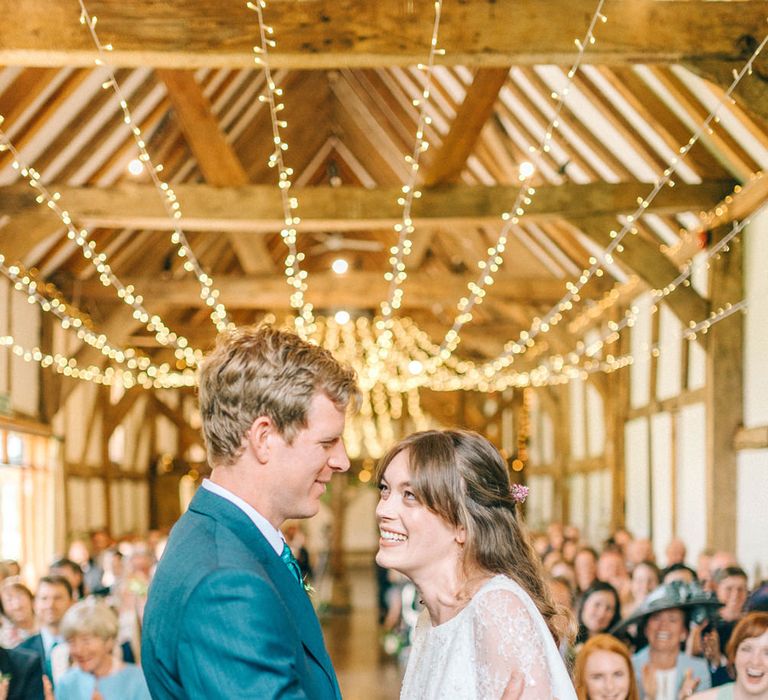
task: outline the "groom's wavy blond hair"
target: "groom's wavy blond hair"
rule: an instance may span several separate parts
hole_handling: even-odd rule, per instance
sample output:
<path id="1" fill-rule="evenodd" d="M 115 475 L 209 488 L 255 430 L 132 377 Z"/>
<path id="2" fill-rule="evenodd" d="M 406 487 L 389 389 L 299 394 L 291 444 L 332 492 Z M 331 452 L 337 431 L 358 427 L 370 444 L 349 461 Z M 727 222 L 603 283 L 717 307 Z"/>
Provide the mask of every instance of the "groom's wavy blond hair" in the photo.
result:
<path id="1" fill-rule="evenodd" d="M 312 398 L 318 394 L 324 394 L 341 410 L 359 403 L 359 392 L 354 371 L 336 360 L 328 350 L 303 340 L 298 335 L 266 325 L 237 328 L 219 335 L 214 350 L 204 359 L 199 372 L 199 401 L 203 432 L 211 467 L 234 464 L 244 451 L 246 435 L 257 417 L 268 416 L 290 445 L 300 430 L 307 426 L 307 416 Z"/>
<path id="2" fill-rule="evenodd" d="M 572 613 L 552 600 L 541 563 L 533 548 L 516 502 L 509 491 L 511 487 L 507 465 L 498 450 L 485 438 L 475 432 L 460 430 L 431 431 L 413 433 L 395 445 L 382 459 L 377 468 L 377 478 L 379 482 L 390 462 L 401 452 L 406 453 L 410 475 L 410 486 L 419 502 L 453 526 L 465 528 L 466 536 L 463 565 L 467 579 L 480 572 L 505 575 L 517 582 L 530 596 L 541 613 L 557 643 L 572 639 L 575 628 Z"/>

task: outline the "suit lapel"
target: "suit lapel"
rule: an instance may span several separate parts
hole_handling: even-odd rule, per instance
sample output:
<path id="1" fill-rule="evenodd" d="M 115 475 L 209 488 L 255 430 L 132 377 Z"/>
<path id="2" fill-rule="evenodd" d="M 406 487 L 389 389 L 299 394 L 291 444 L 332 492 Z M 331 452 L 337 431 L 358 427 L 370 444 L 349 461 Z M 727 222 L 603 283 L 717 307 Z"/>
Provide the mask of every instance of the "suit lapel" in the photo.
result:
<path id="1" fill-rule="evenodd" d="M 197 491 L 189 507 L 193 511 L 211 517 L 228 529 L 234 536 L 243 542 L 259 561 L 284 602 L 289 609 L 304 646 L 326 673 L 338 697 L 340 697 L 336 677 L 329 657 L 326 651 L 321 629 L 314 610 L 306 592 L 293 576 L 258 528 L 245 513 L 233 503 L 201 487 Z"/>

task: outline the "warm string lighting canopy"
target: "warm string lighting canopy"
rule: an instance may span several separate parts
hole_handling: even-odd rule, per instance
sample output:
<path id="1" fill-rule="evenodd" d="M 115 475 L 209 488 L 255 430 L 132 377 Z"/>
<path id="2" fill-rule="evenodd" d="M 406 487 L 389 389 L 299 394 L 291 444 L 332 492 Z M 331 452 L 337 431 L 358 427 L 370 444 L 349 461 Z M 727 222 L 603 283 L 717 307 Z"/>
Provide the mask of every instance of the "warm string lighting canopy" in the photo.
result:
<path id="1" fill-rule="evenodd" d="M 485 363 L 481 370 L 490 377 L 514 363 L 515 356 L 523 354 L 528 348 L 532 347 L 538 335 L 547 332 L 561 321 L 564 313 L 572 308 L 575 302 L 580 301 L 580 292 L 593 276 L 602 276 L 604 266 L 613 263 L 613 255 L 623 252 L 622 241 L 627 234 L 637 235 L 638 230 L 635 224 L 645 213 L 650 204 L 665 186 L 674 186 L 673 176 L 680 164 L 705 132 L 711 131 L 710 123 L 718 120 L 718 116 L 727 99 L 733 101 L 731 95 L 746 74 L 751 75 L 754 62 L 768 42 L 768 34 L 756 48 L 718 102 L 686 144 L 680 147 L 678 154 L 672 158 L 649 194 L 642 198 L 638 198 L 638 207 L 634 212 L 625 217 L 625 223 L 619 231 L 614 230 L 610 231 L 611 242 L 598 254 L 589 258 L 590 267 L 583 270 L 577 281 L 569 281 L 566 286 L 567 292 L 544 316 L 535 318 L 529 330 L 523 332 L 517 340 L 507 343 L 503 352 L 497 357 Z"/>
<path id="2" fill-rule="evenodd" d="M 184 260 L 183 267 L 188 272 L 194 273 L 200 285 L 200 296 L 211 310 L 210 317 L 219 333 L 234 326 L 229 320 L 225 306 L 219 300 L 220 292 L 214 285 L 213 280 L 203 269 L 193 251 L 180 225 L 182 217 L 181 206 L 173 189 L 158 176 L 163 169 L 162 165 L 153 163 L 140 129 L 133 117 L 125 97 L 118 83 L 113 68 L 108 61 L 108 55 L 113 49 L 112 44 L 102 44 L 96 31 L 97 17 L 88 13 L 84 0 L 79 0 L 80 10 L 80 22 L 87 27 L 98 53 L 95 64 L 106 69 L 109 79 L 101 85 L 105 90 L 112 89 L 117 97 L 123 114 L 123 121 L 130 129 L 138 150 L 138 159 L 145 167 L 159 195 L 166 213 L 173 223 L 171 241 L 176 247 L 178 257 Z"/>
<path id="3" fill-rule="evenodd" d="M 24 163 L 20 154 L 5 132 L 0 127 L 0 151 L 8 151 L 13 157 L 12 166 L 20 175 L 26 179 L 30 187 L 37 193 L 35 199 L 38 204 L 46 207 L 59 217 L 67 231 L 67 237 L 78 246 L 83 256 L 96 270 L 103 285 L 113 287 L 121 301 L 131 308 L 133 317 L 145 325 L 148 330 L 153 333 L 159 345 L 175 347 L 176 358 L 194 367 L 202 356 L 202 352 L 191 347 L 187 338 L 174 332 L 165 324 L 160 316 L 151 314 L 143 305 L 143 296 L 136 294 L 132 285 L 124 285 L 113 272 L 106 254 L 97 250 L 95 241 L 91 240 L 89 231 L 77 225 L 68 211 L 62 208 L 60 192 L 51 193 L 41 180 L 40 174 L 32 167 Z M 4 121 L 0 115 L 0 125 Z M 43 305 L 43 311 L 49 310 Z"/>
<path id="4" fill-rule="evenodd" d="M 107 337 L 92 330 L 93 324 L 89 316 L 73 306 L 66 303 L 53 284 L 38 282 L 33 273 L 24 269 L 20 264 L 5 266 L 4 256 L 0 255 L 0 272 L 13 283 L 13 288 L 25 294 L 30 304 L 38 304 L 42 310 L 55 316 L 64 330 L 73 330 L 79 339 L 100 352 L 106 357 L 133 370 L 147 371 L 153 364 L 149 357 L 138 355 L 134 348 L 119 348 L 110 344 Z M 155 372 L 162 374 L 168 373 L 156 367 Z"/>
<path id="5" fill-rule="evenodd" d="M 293 290 L 289 302 L 296 313 L 294 324 L 297 334 L 306 339 L 314 333 L 315 323 L 312 305 L 305 301 L 304 296 L 308 286 L 308 274 L 301 266 L 305 256 L 297 249 L 297 228 L 300 223 L 300 218 L 297 213 L 298 199 L 290 194 L 292 182 L 293 169 L 286 167 L 284 160 L 284 152 L 288 150 L 288 145 L 281 134 L 281 129 L 287 128 L 287 121 L 277 115 L 286 108 L 282 100 L 283 90 L 275 84 L 269 62 L 269 50 L 276 46 L 273 27 L 265 23 L 263 11 L 267 6 L 266 0 L 246 1 L 246 7 L 257 14 L 259 29 L 258 44 L 253 46 L 254 63 L 263 69 L 266 81 L 266 93 L 259 96 L 259 100 L 268 104 L 271 121 L 273 150 L 268 160 L 268 166 L 277 170 L 284 224 L 280 232 L 281 238 L 288 250 L 284 263 L 286 280 Z"/>
<path id="6" fill-rule="evenodd" d="M 457 304 L 457 312 L 452 326 L 446 334 L 440 345 L 438 352 L 427 366 L 426 371 L 431 374 L 455 352 L 460 342 L 460 330 L 473 318 L 472 309 L 482 303 L 487 293 L 487 288 L 493 284 L 495 275 L 503 263 L 509 232 L 518 225 L 533 201 L 536 191 L 532 181 L 535 174 L 535 168 L 532 163 L 526 161 L 520 164 L 518 175 L 520 186 L 515 200 L 511 207 L 501 215 L 501 227 L 495 243 L 487 249 L 487 256 L 476 264 L 479 270 L 477 278 L 468 284 L 466 295 L 461 298 Z M 574 39 L 577 50 L 577 56 L 567 74 L 566 83 L 559 91 L 553 92 L 551 96 L 558 103 L 554 115 L 550 121 L 538 146 L 530 146 L 529 150 L 532 154 L 539 155 L 549 152 L 554 133 L 560 126 L 560 115 L 570 91 L 573 79 L 581 64 L 587 48 L 596 43 L 595 30 L 598 22 L 606 23 L 607 17 L 603 12 L 604 0 L 599 0 L 583 39 Z M 520 340 L 526 343 L 529 339 L 527 335 Z"/>
<path id="7" fill-rule="evenodd" d="M 420 98 L 416 98 L 411 102 L 419 109 L 414 144 L 411 154 L 404 156 L 409 169 L 408 181 L 402 186 L 398 202 L 402 209 L 401 221 L 393 226 L 398 236 L 397 244 L 390 249 L 389 261 L 391 268 L 385 275 L 385 280 L 389 283 L 387 299 L 380 304 L 381 315 L 380 330 L 378 338 L 381 356 L 385 356 L 392 344 L 392 313 L 401 307 L 403 295 L 402 285 L 407 277 L 405 259 L 410 254 L 412 246 L 412 235 L 415 230 L 412 218 L 413 199 L 421 197 L 421 191 L 416 187 L 420 166 L 420 156 L 430 147 L 425 135 L 426 127 L 431 124 L 431 119 L 427 114 L 432 84 L 434 66 L 436 56 L 445 54 L 445 50 L 438 47 L 438 39 L 443 0 L 434 0 L 434 20 L 427 64 L 419 64 L 418 68 L 424 72 L 424 83 Z"/>

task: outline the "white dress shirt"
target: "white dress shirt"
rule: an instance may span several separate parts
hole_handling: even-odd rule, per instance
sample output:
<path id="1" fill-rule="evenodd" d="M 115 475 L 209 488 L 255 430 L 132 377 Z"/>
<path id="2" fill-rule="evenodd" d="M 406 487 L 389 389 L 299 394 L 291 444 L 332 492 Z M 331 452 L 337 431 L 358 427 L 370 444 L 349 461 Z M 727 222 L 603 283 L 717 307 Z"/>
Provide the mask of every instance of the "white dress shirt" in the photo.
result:
<path id="1" fill-rule="evenodd" d="M 211 492 L 229 501 L 245 513 L 264 536 L 268 542 L 278 555 L 282 552 L 285 540 L 280 532 L 272 526 L 272 524 L 250 505 L 242 499 L 227 489 L 215 483 L 208 479 L 204 479 L 202 483 L 202 487 Z"/>

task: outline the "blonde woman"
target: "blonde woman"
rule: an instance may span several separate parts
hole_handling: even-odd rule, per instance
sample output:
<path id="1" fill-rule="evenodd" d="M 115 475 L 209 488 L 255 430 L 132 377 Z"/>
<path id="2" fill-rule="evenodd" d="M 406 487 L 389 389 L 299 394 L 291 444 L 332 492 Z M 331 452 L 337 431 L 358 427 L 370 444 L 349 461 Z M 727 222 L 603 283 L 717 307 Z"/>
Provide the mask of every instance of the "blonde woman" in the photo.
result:
<path id="1" fill-rule="evenodd" d="M 113 654 L 118 628 L 117 615 L 104 603 L 91 598 L 73 605 L 64 616 L 61 626 L 62 635 L 68 643 L 73 666 L 57 681 L 55 688 L 55 700 L 92 700 L 95 696 L 101 700 L 150 700 L 150 694 L 141 671 L 137 666 L 117 660 Z"/>
<path id="2" fill-rule="evenodd" d="M 517 508 L 526 492 L 510 484 L 506 463 L 494 446 L 476 433 L 449 430 L 419 432 L 398 443 L 383 459 L 377 471 L 381 497 L 376 512 L 380 533 L 378 565 L 401 572 L 413 581 L 425 606 L 416 628 L 401 693 L 403 700 L 450 698 L 497 700 L 502 698 L 575 700 L 576 696 L 557 646 L 573 625 L 569 613 L 554 604 Z"/>

